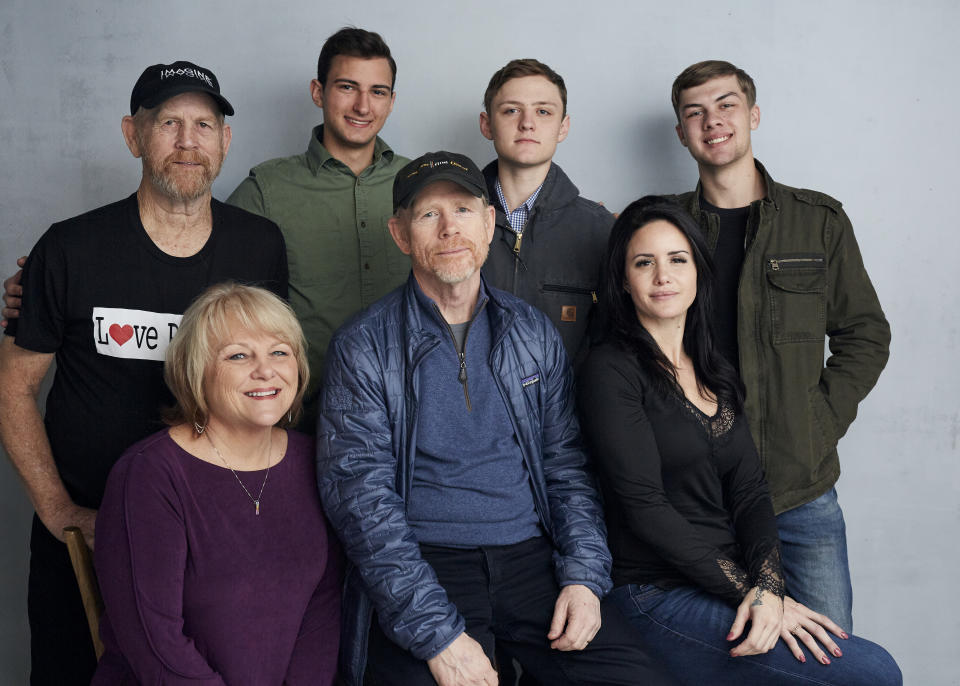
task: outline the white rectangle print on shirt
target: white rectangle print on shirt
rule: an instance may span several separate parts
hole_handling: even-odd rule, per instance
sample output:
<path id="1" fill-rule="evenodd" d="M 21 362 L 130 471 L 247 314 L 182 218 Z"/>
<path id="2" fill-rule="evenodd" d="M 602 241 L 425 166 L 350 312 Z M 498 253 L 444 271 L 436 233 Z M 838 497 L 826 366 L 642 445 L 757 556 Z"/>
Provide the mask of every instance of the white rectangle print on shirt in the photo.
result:
<path id="1" fill-rule="evenodd" d="M 181 314 L 160 313 L 122 308 L 93 307 L 93 332 L 95 349 L 100 354 L 121 358 L 164 361 L 166 349 L 176 332 L 182 318 Z"/>

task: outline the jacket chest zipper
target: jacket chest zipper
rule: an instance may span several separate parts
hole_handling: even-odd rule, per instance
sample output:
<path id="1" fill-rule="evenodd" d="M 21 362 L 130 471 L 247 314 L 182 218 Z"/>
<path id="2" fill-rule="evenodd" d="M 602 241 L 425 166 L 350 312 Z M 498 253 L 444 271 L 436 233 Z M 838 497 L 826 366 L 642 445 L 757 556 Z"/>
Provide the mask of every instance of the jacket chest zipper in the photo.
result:
<path id="1" fill-rule="evenodd" d="M 561 286 L 548 284 L 544 284 L 542 290 L 546 292 L 559 292 L 581 294 L 590 296 L 593 304 L 597 304 L 598 298 L 596 291 L 586 288 L 567 286 Z"/>
<path id="2" fill-rule="evenodd" d="M 459 362 L 458 381 L 462 384 L 464 395 L 467 411 L 472 411 L 471 403 L 468 388 L 468 380 L 465 357 L 465 353 L 467 338 L 469 335 L 469 330 L 472 325 L 472 320 L 464 335 L 463 347 L 463 351 L 457 351 Z M 446 327 L 456 347 L 456 338 L 453 333 L 453 331 L 449 324 L 445 322 Z"/>
<path id="3" fill-rule="evenodd" d="M 514 256 L 514 270 L 513 287 L 512 292 L 517 295 L 519 273 L 522 266 L 525 270 L 520 254 L 522 245 L 523 234 L 529 229 L 536 214 L 536 208 L 528 214 L 527 219 L 521 231 L 514 230 L 508 219 L 505 218 L 505 224 L 509 229 L 515 233 L 515 237 L 512 249 Z"/>
<path id="4" fill-rule="evenodd" d="M 521 248 L 523 233 L 519 231 L 516 235 L 513 247 L 513 252 L 518 258 L 520 253 Z"/>
<path id="5" fill-rule="evenodd" d="M 515 238 L 512 250 L 514 257 L 514 268 L 511 292 L 516 295 L 518 288 L 518 281 L 520 274 L 520 269 L 522 265 L 522 261 L 520 257 L 520 252 L 523 233 L 515 233 Z"/>
<path id="6" fill-rule="evenodd" d="M 471 319 L 464 334 L 463 349 L 457 351 L 459 362 L 458 380 L 461 384 L 463 388 L 467 411 L 472 411 L 472 407 L 468 389 L 468 379 L 465 358 L 465 351 L 470 330 L 474 321 L 482 312 L 486 305 L 487 300 L 484 300 L 476 312 L 473 319 Z M 456 338 L 449 324 L 443 317 L 438 307 L 434 303 L 434 308 L 440 317 L 453 341 L 456 349 Z"/>
<path id="7" fill-rule="evenodd" d="M 458 380 L 463 387 L 466 405 L 468 411 L 472 410 L 470 399 L 468 391 L 466 366 L 465 359 L 465 352 L 458 353 L 460 361 L 460 366 L 458 376 Z"/>
<path id="8" fill-rule="evenodd" d="M 778 271 L 782 268 L 794 268 L 808 266 L 812 263 L 820 265 L 824 262 L 823 258 L 816 257 L 816 258 L 778 258 L 769 259 L 769 263 L 772 271 Z"/>

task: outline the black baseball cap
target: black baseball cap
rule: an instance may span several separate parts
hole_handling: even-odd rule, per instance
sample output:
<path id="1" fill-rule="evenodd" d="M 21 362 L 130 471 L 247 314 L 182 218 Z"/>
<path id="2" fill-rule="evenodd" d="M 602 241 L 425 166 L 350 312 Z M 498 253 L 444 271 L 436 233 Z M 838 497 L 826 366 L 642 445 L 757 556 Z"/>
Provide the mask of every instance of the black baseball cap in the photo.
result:
<path id="1" fill-rule="evenodd" d="M 224 115 L 234 115 L 234 109 L 220 93 L 219 83 L 212 71 L 186 61 L 177 61 L 171 64 L 157 64 L 146 68 L 137 81 L 132 91 L 130 104 L 132 116 L 141 107 L 149 109 L 157 106 L 173 96 L 189 92 L 203 92 L 209 94 L 216 101 Z"/>
<path id="2" fill-rule="evenodd" d="M 476 197 L 486 197 L 487 190 L 485 180 L 481 171 L 471 159 L 463 155 L 444 151 L 438 151 L 425 154 L 407 164 L 395 177 L 393 188 L 393 199 L 394 213 L 400 207 L 408 207 L 417 193 L 430 183 L 441 180 L 448 180 L 459 185 Z"/>

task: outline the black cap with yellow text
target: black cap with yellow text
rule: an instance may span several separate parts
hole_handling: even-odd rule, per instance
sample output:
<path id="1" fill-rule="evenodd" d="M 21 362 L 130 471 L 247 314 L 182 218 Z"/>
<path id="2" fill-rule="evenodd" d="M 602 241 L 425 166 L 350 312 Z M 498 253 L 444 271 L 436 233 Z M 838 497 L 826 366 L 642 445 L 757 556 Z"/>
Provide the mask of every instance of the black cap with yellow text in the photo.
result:
<path id="1" fill-rule="evenodd" d="M 487 190 L 485 180 L 481 171 L 471 159 L 463 155 L 442 151 L 438 151 L 425 154 L 407 164 L 395 177 L 393 188 L 393 199 L 394 213 L 399 207 L 407 208 L 418 192 L 431 183 L 442 180 L 450 181 L 459 185 L 476 197 L 486 197 Z"/>

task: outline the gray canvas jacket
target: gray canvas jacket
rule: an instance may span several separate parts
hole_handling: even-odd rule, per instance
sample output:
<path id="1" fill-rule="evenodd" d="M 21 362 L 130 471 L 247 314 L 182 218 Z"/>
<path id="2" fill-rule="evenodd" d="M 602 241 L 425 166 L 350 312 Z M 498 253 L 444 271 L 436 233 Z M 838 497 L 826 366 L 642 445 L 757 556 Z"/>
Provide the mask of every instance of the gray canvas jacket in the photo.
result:
<path id="1" fill-rule="evenodd" d="M 597 299 L 600 266 L 614 218 L 602 205 L 584 198 L 558 165 L 552 163 L 520 238 L 511 227 L 498 201 L 495 188 L 499 166 L 495 159 L 484 170 L 489 196 L 497 211 L 495 233 L 483 271 L 489 284 L 518 296 L 547 314 L 560 333 L 570 359 L 575 362 L 586 352 L 585 339 L 592 311 Z"/>

